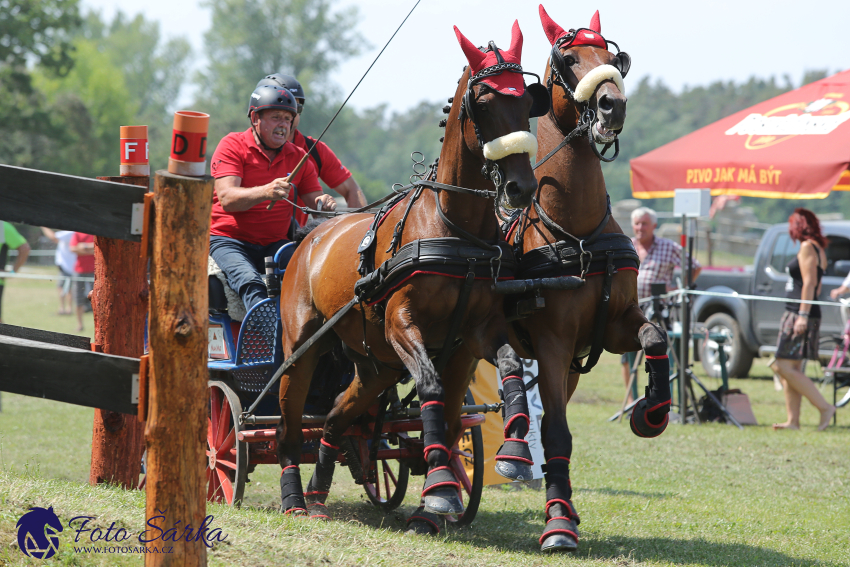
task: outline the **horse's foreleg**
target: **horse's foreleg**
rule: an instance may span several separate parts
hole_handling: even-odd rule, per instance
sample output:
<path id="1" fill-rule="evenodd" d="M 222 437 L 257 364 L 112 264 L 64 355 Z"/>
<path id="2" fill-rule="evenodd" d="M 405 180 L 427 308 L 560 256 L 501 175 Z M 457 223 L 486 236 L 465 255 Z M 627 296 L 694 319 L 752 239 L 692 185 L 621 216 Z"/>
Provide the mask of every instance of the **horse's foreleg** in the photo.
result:
<path id="1" fill-rule="evenodd" d="M 448 466 L 450 451 L 446 441 L 445 392 L 442 382 L 429 358 L 420 329 L 413 322 L 413 317 L 408 309 L 397 309 L 387 322 L 390 327 L 388 334 L 390 342 L 413 376 L 420 402 L 425 458 L 428 464 L 428 470 L 422 493 L 425 511 L 441 515 L 463 513 L 463 506 L 457 494 L 459 484 L 453 472 Z"/>
<path id="2" fill-rule="evenodd" d="M 533 460 L 525 437 L 529 430 L 530 421 L 527 399 L 523 380 L 522 363 L 511 345 L 505 344 L 497 352 L 493 363 L 498 369 L 501 382 L 500 395 L 504 403 L 503 410 L 504 432 L 505 440 L 496 455 L 496 470 L 501 476 L 514 480 L 531 480 Z"/>
<path id="3" fill-rule="evenodd" d="M 568 372 L 573 353 L 556 337 L 542 338 L 535 345 L 535 351 L 542 355 L 538 360 L 540 376 L 539 387 L 544 410 L 541 431 L 546 461 L 546 526 L 539 541 L 543 551 L 576 551 L 579 534 L 577 526 L 580 520 L 571 500 L 572 493 L 569 471 L 572 448 L 572 438 L 566 418 L 567 403 L 578 382 L 578 374 Z"/>
<path id="4" fill-rule="evenodd" d="M 306 501 L 312 517 L 327 519 L 329 515 L 325 504 L 333 479 L 336 461 L 340 450 L 340 443 L 345 433 L 355 418 L 364 413 L 384 389 L 394 384 L 398 378 L 398 373 L 384 368 L 380 374 L 375 374 L 373 364 L 365 358 L 357 364 L 357 374 L 349 386 L 337 399 L 325 422 L 323 436 L 320 442 L 319 453 L 315 469 L 305 493 Z"/>
<path id="5" fill-rule="evenodd" d="M 328 347 L 327 340 L 321 340 L 311 348 L 280 377 L 279 402 L 281 413 L 281 419 L 276 429 L 277 458 L 282 469 L 280 481 L 281 499 L 281 511 L 285 513 L 302 514 L 307 513 L 300 475 L 301 448 L 303 443 L 302 422 L 303 408 L 310 389 L 312 377 L 320 355 Z M 310 337 L 320 325 L 318 318 L 308 319 L 306 315 L 300 320 L 293 321 L 291 325 L 284 325 L 283 343 L 285 359 Z"/>
<path id="6" fill-rule="evenodd" d="M 643 313 L 635 303 L 624 311 L 619 321 L 613 321 L 607 326 L 612 332 L 609 338 L 612 352 L 625 352 L 634 350 L 635 337 L 644 351 L 646 361 L 645 368 L 648 374 L 648 385 L 645 391 L 645 396 L 633 409 L 630 421 L 632 432 L 641 437 L 657 437 L 667 428 L 669 410 L 671 402 L 671 392 L 669 382 L 669 361 L 667 353 L 667 336 L 665 331 L 658 325 L 647 320 Z"/>

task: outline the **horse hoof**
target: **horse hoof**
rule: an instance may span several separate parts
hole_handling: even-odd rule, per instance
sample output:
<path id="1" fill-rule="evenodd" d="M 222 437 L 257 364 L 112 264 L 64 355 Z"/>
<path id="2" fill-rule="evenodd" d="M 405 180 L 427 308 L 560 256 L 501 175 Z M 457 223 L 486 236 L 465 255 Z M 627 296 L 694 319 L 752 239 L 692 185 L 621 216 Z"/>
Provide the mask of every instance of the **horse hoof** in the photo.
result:
<path id="1" fill-rule="evenodd" d="M 326 505 L 317 502 L 308 505 L 307 511 L 311 519 L 319 520 L 324 521 L 328 521 L 332 519 L 329 511 Z"/>
<path id="2" fill-rule="evenodd" d="M 456 491 L 451 489 L 436 489 L 423 496 L 423 502 L 425 511 L 439 515 L 462 514 L 464 510 L 463 505 Z"/>
<path id="3" fill-rule="evenodd" d="M 411 520 L 408 524 L 408 528 L 405 532 L 405 534 L 417 535 L 432 536 L 436 535 L 439 533 L 437 529 L 429 523 L 421 520 Z"/>
<path id="4" fill-rule="evenodd" d="M 498 460 L 496 462 L 495 469 L 498 474 L 508 479 L 522 481 L 531 481 L 533 477 L 532 467 L 528 464 L 512 460 Z"/>
<path id="5" fill-rule="evenodd" d="M 546 552 L 573 552 L 577 550 L 577 541 L 572 537 L 566 534 L 559 533 L 555 533 L 546 538 L 541 545 L 541 551 Z"/>

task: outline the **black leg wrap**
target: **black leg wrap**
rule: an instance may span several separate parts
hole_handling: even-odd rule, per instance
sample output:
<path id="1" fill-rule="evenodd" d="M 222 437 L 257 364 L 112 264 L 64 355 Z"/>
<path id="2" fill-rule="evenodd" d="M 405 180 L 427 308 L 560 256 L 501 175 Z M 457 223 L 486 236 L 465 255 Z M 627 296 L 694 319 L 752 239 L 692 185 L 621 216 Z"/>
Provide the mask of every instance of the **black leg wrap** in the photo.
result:
<path id="1" fill-rule="evenodd" d="M 339 447 L 333 446 L 322 439 L 319 449 L 317 461 L 313 476 L 308 484 L 307 490 L 304 495 L 310 504 L 325 502 L 332 483 L 337 456 L 339 452 Z"/>
<path id="2" fill-rule="evenodd" d="M 306 514 L 306 505 L 301 482 L 299 466 L 291 465 L 283 469 L 280 480 L 281 496 L 281 512 L 288 514 Z"/>
<path id="3" fill-rule="evenodd" d="M 429 467 L 442 466 L 447 465 L 449 455 L 446 440 L 444 409 L 443 402 L 432 401 L 423 403 L 421 409 L 421 417 L 423 424 L 423 434 L 425 459 L 429 462 Z"/>
<path id="4" fill-rule="evenodd" d="M 669 421 L 669 410 L 671 402 L 671 393 L 669 383 L 669 360 L 666 354 L 661 356 L 654 356 L 647 354 L 645 367 L 649 377 L 649 383 L 645 391 L 645 397 L 634 407 L 630 421 L 631 430 L 638 436 L 649 438 L 656 437 L 663 433 Z"/>
<path id="5" fill-rule="evenodd" d="M 442 529 L 445 525 L 445 518 L 429 512 L 425 511 L 424 507 L 420 506 L 407 520 L 407 526 L 409 530 L 418 534 L 429 535 L 439 535 Z"/>
<path id="6" fill-rule="evenodd" d="M 513 480 L 531 480 L 533 474 L 531 468 L 533 461 L 527 442 L 524 438 L 529 429 L 529 410 L 524 386 L 520 371 L 513 375 L 509 375 L 503 378 L 501 395 L 504 402 L 503 413 L 505 440 L 496 455 L 496 470 L 500 475 Z"/>
<path id="7" fill-rule="evenodd" d="M 422 493 L 424 508 L 427 512 L 440 515 L 451 514 L 458 514 L 463 512 L 463 505 L 458 495 L 458 491 L 460 486 L 453 472 L 448 466 L 450 451 L 446 443 L 444 408 L 444 403 L 436 400 L 422 403 L 421 414 L 423 424 L 424 454 L 429 467 Z"/>
<path id="8" fill-rule="evenodd" d="M 529 412 L 526 394 L 521 374 L 506 376 L 502 381 L 502 391 L 501 396 L 504 402 L 503 412 L 504 428 L 506 438 L 524 438 L 529 429 Z"/>
<path id="9" fill-rule="evenodd" d="M 578 526 L 580 519 L 571 500 L 571 487 L 569 477 L 569 460 L 565 457 L 554 457 L 547 461 L 545 478 L 547 494 L 546 514 L 547 524 L 539 540 L 542 551 L 576 551 L 579 537 Z"/>

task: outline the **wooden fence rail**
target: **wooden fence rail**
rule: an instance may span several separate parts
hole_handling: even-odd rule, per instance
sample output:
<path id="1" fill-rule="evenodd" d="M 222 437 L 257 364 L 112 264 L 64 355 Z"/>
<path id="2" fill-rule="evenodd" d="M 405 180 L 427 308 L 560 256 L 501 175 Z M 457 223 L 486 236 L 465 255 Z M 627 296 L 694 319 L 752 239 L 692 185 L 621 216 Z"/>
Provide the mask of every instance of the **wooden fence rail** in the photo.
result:
<path id="1" fill-rule="evenodd" d="M 94 235 L 136 242 L 141 242 L 144 195 L 148 188 L 100 180 L 72 176 L 5 165 L 0 165 L 0 220 L 81 232 Z"/>

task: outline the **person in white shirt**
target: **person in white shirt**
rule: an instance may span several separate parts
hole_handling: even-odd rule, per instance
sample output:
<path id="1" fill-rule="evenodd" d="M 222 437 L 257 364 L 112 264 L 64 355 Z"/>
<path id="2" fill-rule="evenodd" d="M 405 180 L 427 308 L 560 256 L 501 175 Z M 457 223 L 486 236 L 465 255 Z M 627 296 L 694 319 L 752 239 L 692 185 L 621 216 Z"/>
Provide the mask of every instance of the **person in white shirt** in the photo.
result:
<path id="1" fill-rule="evenodd" d="M 42 227 L 42 231 L 45 236 L 57 245 L 55 255 L 54 261 L 60 272 L 61 276 L 57 281 L 57 286 L 59 298 L 59 306 L 58 315 L 71 315 L 73 312 L 71 288 L 71 278 L 74 274 L 74 268 L 76 261 L 76 254 L 70 250 L 69 244 L 74 231 L 54 231 L 46 227 Z"/>

